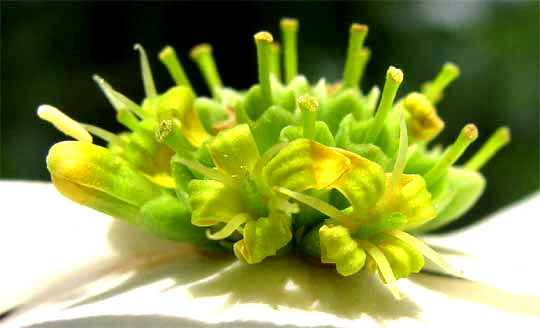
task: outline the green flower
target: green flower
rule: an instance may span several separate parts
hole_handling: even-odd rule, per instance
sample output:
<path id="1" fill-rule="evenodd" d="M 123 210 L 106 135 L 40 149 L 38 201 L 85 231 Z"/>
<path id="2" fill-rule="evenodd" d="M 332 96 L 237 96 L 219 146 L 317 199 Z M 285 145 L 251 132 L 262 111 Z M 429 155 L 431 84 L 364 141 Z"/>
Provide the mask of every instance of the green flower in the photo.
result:
<path id="1" fill-rule="evenodd" d="M 400 69 L 390 66 L 387 70 L 382 91 L 376 86 L 367 92 L 358 87 L 371 53 L 364 45 L 369 27 L 352 23 L 342 80 L 332 84 L 323 79 L 312 84 L 298 72 L 297 36 L 298 22 L 294 19 L 283 19 L 280 24 L 283 39 L 281 48 L 270 33 L 263 31 L 254 35 L 257 57 L 258 82 L 246 91 L 224 87 L 209 44 L 201 44 L 193 48 L 190 54 L 207 84 L 211 97 L 199 96 L 193 88 L 173 48 L 167 45 L 159 55 L 159 60 L 165 65 L 176 85 L 161 94 L 156 90 L 146 52 L 138 45 L 145 99 L 139 104 L 127 98 L 98 76 L 93 77 L 117 113 L 117 120 L 129 130 L 115 134 L 92 125 L 79 123 L 49 105 L 39 106 L 38 115 L 78 141 L 61 142 L 51 148 L 47 161 L 52 180 L 58 190 L 74 201 L 132 223 L 162 238 L 189 242 L 204 248 L 222 248 L 233 252 L 242 261 L 254 264 L 279 253 L 292 252 L 335 265 L 339 274 L 351 275 L 364 268 L 377 272 L 398 298 L 396 280 L 422 270 L 425 256 L 445 269 L 455 273 L 436 253 L 411 234 L 434 229 L 454 221 L 472 206 L 484 191 L 485 179 L 478 171 L 509 139 L 509 130 L 501 127 L 463 167 L 456 166 L 457 161 L 479 134 L 476 126 L 467 123 L 452 145 L 445 149 L 429 146 L 445 126 L 435 107 L 444 94 L 445 89 L 460 73 L 456 65 L 447 63 L 433 80 L 401 99 L 396 98 L 405 76 Z M 92 144 L 92 134 L 106 141 L 107 148 Z"/>

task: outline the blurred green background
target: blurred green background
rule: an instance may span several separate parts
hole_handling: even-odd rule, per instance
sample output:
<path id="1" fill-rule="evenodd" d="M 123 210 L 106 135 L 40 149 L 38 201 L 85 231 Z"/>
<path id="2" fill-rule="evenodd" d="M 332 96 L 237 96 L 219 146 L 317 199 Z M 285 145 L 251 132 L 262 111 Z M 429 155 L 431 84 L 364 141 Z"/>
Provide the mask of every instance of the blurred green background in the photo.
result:
<path id="1" fill-rule="evenodd" d="M 369 24 L 370 30 L 366 43 L 373 51 L 362 85 L 366 88 L 375 84 L 382 86 L 386 69 L 390 64 L 402 68 L 406 77 L 398 95 L 417 89 L 422 82 L 433 78 L 445 61 L 453 61 L 461 67 L 462 75 L 448 90 L 438 109 L 447 127 L 435 141 L 445 144 L 452 142 L 463 125 L 472 121 L 479 127 L 480 137 L 465 156 L 472 154 L 491 132 L 501 125 L 508 125 L 512 132 L 512 143 L 482 170 L 488 180 L 487 190 L 475 208 L 447 229 L 463 226 L 539 189 L 539 2 L 492 2 L 486 1 L 337 3 L 333 2 L 256 2 L 215 3 L 207 2 L 134 2 L 106 3 L 102 2 L 40 3 L 2 1 L 1 6 L 1 145 L 0 177 L 4 179 L 49 180 L 44 159 L 50 146 L 66 137 L 35 116 L 37 106 L 46 103 L 56 106 L 77 120 L 101 126 L 109 130 L 120 131 L 114 112 L 91 78 L 92 74 L 98 73 L 131 99 L 141 101 L 143 96 L 137 53 L 133 52 L 133 43 L 140 42 L 149 53 L 158 90 L 165 91 L 173 82 L 156 55 L 167 43 L 175 47 L 193 84 L 201 95 L 208 92 L 194 64 L 188 57 L 189 48 L 201 42 L 211 42 L 222 79 L 226 85 L 246 89 L 257 79 L 253 34 L 260 30 L 269 30 L 279 40 L 278 22 L 281 17 L 295 17 L 300 20 L 299 41 L 299 70 L 312 82 L 324 76 L 331 82 L 340 79 L 347 45 L 349 25 L 353 22 Z"/>

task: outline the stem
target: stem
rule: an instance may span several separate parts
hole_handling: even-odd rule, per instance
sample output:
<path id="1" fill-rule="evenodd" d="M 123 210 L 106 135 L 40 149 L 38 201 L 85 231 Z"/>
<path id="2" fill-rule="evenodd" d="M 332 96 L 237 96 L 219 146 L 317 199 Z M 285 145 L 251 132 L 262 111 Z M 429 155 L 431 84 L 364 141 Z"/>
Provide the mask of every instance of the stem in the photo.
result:
<path id="1" fill-rule="evenodd" d="M 204 43 L 196 46 L 191 50 L 190 55 L 192 59 L 196 62 L 211 92 L 214 99 L 219 100 L 221 99 L 220 93 L 219 91 L 222 87 L 222 83 L 216 66 L 214 58 L 212 55 L 212 47 L 208 44 Z"/>
<path id="2" fill-rule="evenodd" d="M 477 171 L 480 169 L 493 157 L 496 152 L 504 146 L 509 143 L 510 139 L 510 131 L 508 127 L 502 127 L 497 129 L 483 145 L 479 151 L 463 166 L 467 169 Z"/>
<path id="3" fill-rule="evenodd" d="M 174 49 L 170 46 L 167 46 L 160 52 L 159 57 L 160 61 L 165 65 L 173 79 L 178 86 L 186 86 L 193 90 L 193 89 L 178 58 Z"/>
<path id="4" fill-rule="evenodd" d="M 118 136 L 111 132 L 99 127 L 93 125 L 81 123 L 81 124 L 87 131 L 95 136 L 100 138 L 105 141 L 109 143 L 116 142 L 120 141 L 119 140 Z"/>
<path id="5" fill-rule="evenodd" d="M 282 82 L 281 71 L 281 61 L 280 57 L 281 51 L 281 47 L 279 43 L 275 42 L 274 42 L 271 47 L 272 53 L 272 67 L 271 72 L 275 77 L 277 81 Z"/>
<path id="6" fill-rule="evenodd" d="M 357 86 L 359 82 L 362 66 L 362 49 L 363 43 L 368 32 L 368 28 L 367 25 L 355 24 L 351 24 L 350 31 L 349 42 L 343 77 L 343 88 L 353 88 Z"/>
<path id="7" fill-rule="evenodd" d="M 315 125 L 317 118 L 317 109 L 319 105 L 317 101 L 314 97 L 308 96 L 300 96 L 297 101 L 299 107 L 301 111 L 301 115 L 303 135 L 304 138 L 313 139 L 315 136 Z"/>
<path id="8" fill-rule="evenodd" d="M 152 75 L 148 59 L 145 51 L 143 47 L 139 44 L 135 44 L 134 49 L 139 51 L 140 57 L 140 61 L 143 83 L 144 87 L 146 96 L 150 98 L 157 96 L 157 92 Z"/>
<path id="9" fill-rule="evenodd" d="M 398 89 L 403 80 L 403 71 L 392 66 L 391 65 L 387 71 L 385 83 L 382 94 L 373 123 L 366 136 L 365 143 L 374 143 L 377 139 L 382 129 L 393 103 Z"/>
<path id="10" fill-rule="evenodd" d="M 433 81 L 429 82 L 427 87 L 423 91 L 424 95 L 434 104 L 440 100 L 442 93 L 447 86 L 454 80 L 459 76 L 460 72 L 459 68 L 454 64 L 449 62 L 444 64 L 440 71 Z"/>
<path id="11" fill-rule="evenodd" d="M 263 31 L 254 35 L 256 46 L 257 51 L 258 71 L 259 81 L 263 97 L 264 104 L 263 108 L 268 108 L 273 102 L 272 97 L 272 93 L 270 77 L 272 66 L 272 48 L 273 38 L 269 32 Z"/>
<path id="12" fill-rule="evenodd" d="M 287 85 L 296 77 L 297 73 L 297 43 L 298 21 L 292 18 L 283 18 L 280 23 L 281 28 L 282 32 L 283 44 L 284 64 L 285 72 L 285 81 Z"/>
<path id="13" fill-rule="evenodd" d="M 477 139 L 478 135 L 477 127 L 473 124 L 467 124 L 461 131 L 458 137 L 452 146 L 448 149 L 440 160 L 425 174 L 424 178 L 429 189 L 441 178 L 450 166 L 454 164 L 473 141 Z"/>

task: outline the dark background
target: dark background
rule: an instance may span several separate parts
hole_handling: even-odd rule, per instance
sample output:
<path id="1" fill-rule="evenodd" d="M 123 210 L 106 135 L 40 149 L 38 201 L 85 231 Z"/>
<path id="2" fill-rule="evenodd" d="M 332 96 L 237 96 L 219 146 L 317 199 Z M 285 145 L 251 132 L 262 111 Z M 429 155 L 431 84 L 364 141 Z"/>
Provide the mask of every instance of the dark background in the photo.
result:
<path id="1" fill-rule="evenodd" d="M 406 77 L 398 95 L 417 89 L 423 81 L 431 80 L 445 61 L 453 61 L 461 67 L 462 75 L 448 90 L 438 109 L 447 126 L 436 141 L 445 144 L 452 142 L 463 125 L 472 121 L 479 127 L 480 137 L 465 156 L 469 157 L 498 126 L 507 125 L 512 129 L 512 142 L 482 170 L 488 181 L 487 190 L 476 207 L 449 228 L 456 228 L 478 219 L 537 190 L 539 183 L 539 2 L 419 2 L 321 3 L 247 2 L 166 2 L 105 3 L 101 2 L 1 2 L 1 84 L 0 177 L 6 179 L 49 180 L 45 159 L 49 146 L 66 138 L 51 126 L 35 117 L 37 106 L 44 103 L 56 106 L 77 120 L 118 132 L 122 128 L 115 121 L 114 112 L 91 78 L 91 74 L 98 73 L 120 91 L 138 102 L 144 97 L 137 55 L 132 45 L 139 41 L 149 54 L 158 90 L 164 91 L 172 85 L 172 81 L 156 55 L 167 43 L 174 46 L 196 90 L 203 95 L 208 92 L 193 62 L 187 57 L 191 47 L 201 42 L 211 42 L 224 85 L 246 89 L 257 79 L 253 33 L 267 29 L 279 40 L 279 19 L 285 16 L 299 18 L 299 70 L 312 82 L 324 76 L 331 81 L 340 79 L 347 45 L 349 25 L 353 22 L 368 23 L 370 30 L 366 43 L 373 51 L 362 85 L 366 88 L 375 84 L 382 86 L 386 69 L 390 64 L 402 68 Z"/>

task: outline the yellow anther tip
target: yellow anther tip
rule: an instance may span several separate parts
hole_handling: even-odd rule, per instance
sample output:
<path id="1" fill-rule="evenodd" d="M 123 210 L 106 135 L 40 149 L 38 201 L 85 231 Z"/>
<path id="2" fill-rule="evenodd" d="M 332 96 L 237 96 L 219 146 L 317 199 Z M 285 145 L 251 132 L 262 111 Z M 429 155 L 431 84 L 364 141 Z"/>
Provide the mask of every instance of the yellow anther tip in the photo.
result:
<path id="1" fill-rule="evenodd" d="M 360 32 L 364 33 L 368 31 L 368 26 L 364 24 L 353 23 L 351 26 L 350 31 L 353 32 Z"/>
<path id="2" fill-rule="evenodd" d="M 473 141 L 477 139 L 478 137 L 478 131 L 477 127 L 473 124 L 467 124 L 462 130 L 462 132 L 464 136 L 467 140 Z"/>
<path id="3" fill-rule="evenodd" d="M 510 141 L 511 137 L 511 133 L 509 128 L 507 127 L 500 127 L 497 132 L 499 135 L 501 139 L 504 143 L 508 143 Z"/>
<path id="4" fill-rule="evenodd" d="M 269 32 L 265 31 L 260 31 L 262 32 L 259 32 L 254 35 L 254 39 L 257 41 L 272 43 L 273 41 L 273 37 Z"/>
<path id="5" fill-rule="evenodd" d="M 170 46 L 166 46 L 166 47 L 162 49 L 162 50 L 158 55 L 160 59 L 163 59 L 175 54 L 175 53 L 174 49 Z"/>
<path id="6" fill-rule="evenodd" d="M 317 101 L 314 97 L 308 96 L 300 96 L 297 100 L 298 103 L 301 108 L 302 109 L 306 109 L 312 112 L 316 112 L 319 105 Z"/>
<path id="7" fill-rule="evenodd" d="M 401 84 L 403 80 L 404 76 L 402 70 L 399 69 L 394 67 L 395 66 L 390 66 L 387 72 L 387 78 L 389 78 L 395 82 L 399 84 Z"/>
<path id="8" fill-rule="evenodd" d="M 280 22 L 281 27 L 286 28 L 292 28 L 296 29 L 298 26 L 298 20 L 294 18 L 282 18 Z"/>
<path id="9" fill-rule="evenodd" d="M 210 44 L 206 43 L 201 43 L 203 44 L 199 44 L 192 48 L 192 49 L 190 52 L 190 56 L 192 59 L 196 59 L 203 55 L 212 53 L 212 48 Z"/>
<path id="10" fill-rule="evenodd" d="M 458 66 L 451 62 L 449 62 L 444 64 L 443 69 L 445 71 L 452 74 L 452 75 L 457 76 L 460 74 L 460 70 Z"/>

